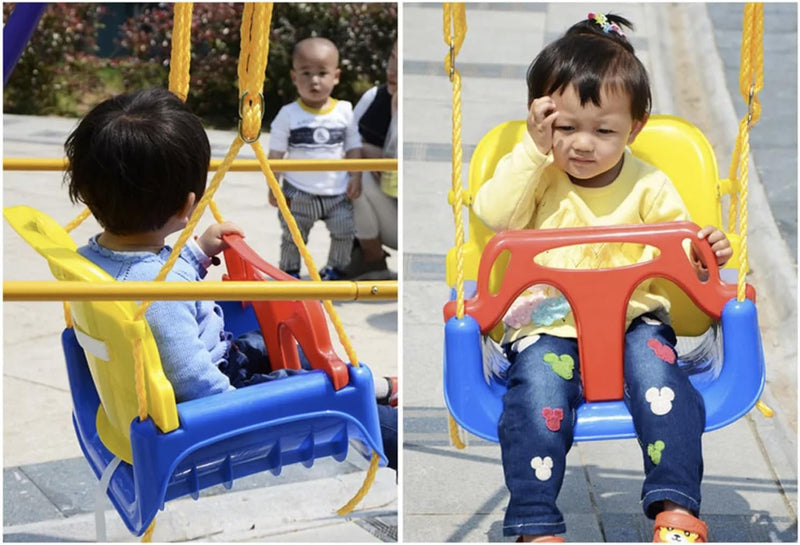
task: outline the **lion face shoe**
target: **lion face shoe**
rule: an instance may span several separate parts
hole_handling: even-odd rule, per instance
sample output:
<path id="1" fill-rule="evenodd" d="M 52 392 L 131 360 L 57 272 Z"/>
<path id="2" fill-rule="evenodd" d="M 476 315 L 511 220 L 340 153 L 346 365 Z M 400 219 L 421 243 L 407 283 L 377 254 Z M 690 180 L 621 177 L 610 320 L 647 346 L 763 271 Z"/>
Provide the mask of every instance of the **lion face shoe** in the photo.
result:
<path id="1" fill-rule="evenodd" d="M 689 514 L 675 511 L 663 511 L 657 515 L 655 521 L 653 542 L 676 543 L 694 543 L 707 542 L 707 525 L 699 519 Z"/>

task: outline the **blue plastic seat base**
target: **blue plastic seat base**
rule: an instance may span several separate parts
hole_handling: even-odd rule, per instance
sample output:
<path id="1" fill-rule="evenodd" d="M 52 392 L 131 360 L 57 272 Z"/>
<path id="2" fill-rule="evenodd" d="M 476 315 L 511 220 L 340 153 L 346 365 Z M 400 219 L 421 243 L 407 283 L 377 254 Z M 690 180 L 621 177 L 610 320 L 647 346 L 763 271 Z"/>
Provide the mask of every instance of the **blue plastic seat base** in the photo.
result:
<path id="1" fill-rule="evenodd" d="M 316 459 L 329 456 L 338 461 L 345 460 L 350 444 L 368 460 L 374 450 L 381 456 L 381 465 L 385 465 L 371 372 L 363 366 L 349 368 L 350 383 L 338 391 L 334 390 L 327 375 L 321 371 L 314 371 L 178 404 L 180 428 L 166 434 L 158 431 L 151 419 L 132 422 L 130 432 L 134 464 L 120 463 L 109 484 L 108 496 L 129 530 L 141 536 L 166 501 L 187 495 L 197 498 L 201 489 L 221 484 L 230 489 L 235 479 L 263 471 L 279 474 L 283 466 L 298 463 L 311 467 Z M 115 456 L 103 445 L 97 433 L 96 415 L 100 402 L 83 353 L 71 328 L 61 334 L 73 401 L 73 422 L 81 448 L 98 479 Z M 234 317 L 236 306 L 226 305 L 226 325 L 231 312 L 231 322 L 245 328 L 251 324 L 246 315 Z"/>
<path id="2" fill-rule="evenodd" d="M 728 425 L 747 413 L 758 402 L 765 383 L 764 359 L 755 304 L 749 300 L 741 302 L 733 300 L 726 304 L 722 313 L 723 362 L 719 375 L 713 380 L 696 381 L 695 385 L 704 398 L 706 413 L 706 431 L 711 431 Z M 449 410 L 458 424 L 471 433 L 489 441 L 498 442 L 497 424 L 503 408 L 502 399 L 507 387 L 497 381 L 484 379 L 480 327 L 474 318 L 467 315 L 462 319 L 451 318 L 445 325 L 444 385 L 445 400 Z M 635 434 L 631 416 L 624 402 L 620 401 L 586 402 L 578 406 L 574 440 L 579 441 L 632 438 Z"/>

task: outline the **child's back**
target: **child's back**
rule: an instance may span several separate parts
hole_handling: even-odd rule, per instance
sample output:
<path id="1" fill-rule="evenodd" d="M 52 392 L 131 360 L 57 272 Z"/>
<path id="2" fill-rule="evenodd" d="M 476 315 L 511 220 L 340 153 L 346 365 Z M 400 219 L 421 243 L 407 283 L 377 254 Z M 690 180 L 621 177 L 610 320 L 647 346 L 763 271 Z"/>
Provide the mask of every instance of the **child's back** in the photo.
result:
<path id="1" fill-rule="evenodd" d="M 210 145 L 201 123 L 178 98 L 166 90 L 152 89 L 114 97 L 99 104 L 83 118 L 65 144 L 69 165 L 66 175 L 72 200 L 84 202 L 104 229 L 78 251 L 118 280 L 154 280 L 171 253 L 164 237 L 185 227 L 196 202 L 204 193 L 210 156 Z M 230 380 L 220 369 L 231 348 L 230 334 L 225 333 L 221 309 L 211 301 L 156 301 L 148 309 L 145 316 L 153 333 L 166 375 L 172 384 L 178 402 L 232 389 Z M 196 241 L 189 241 L 166 279 L 178 281 L 195 281 L 204 277 L 212 256 L 222 250 L 221 233 L 240 231 L 231 224 L 215 224 Z"/>

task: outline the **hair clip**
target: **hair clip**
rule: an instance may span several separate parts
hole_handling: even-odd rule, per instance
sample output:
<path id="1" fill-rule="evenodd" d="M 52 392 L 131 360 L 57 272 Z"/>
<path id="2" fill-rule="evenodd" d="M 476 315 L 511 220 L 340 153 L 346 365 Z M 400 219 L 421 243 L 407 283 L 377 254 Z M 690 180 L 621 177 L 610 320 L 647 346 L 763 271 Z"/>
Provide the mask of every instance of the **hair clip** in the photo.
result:
<path id="1" fill-rule="evenodd" d="M 616 23 L 612 23 L 608 21 L 606 15 L 599 13 L 589 13 L 587 17 L 589 20 L 593 20 L 598 26 L 600 26 L 604 33 L 614 32 L 625 39 L 625 35 L 621 29 Z"/>

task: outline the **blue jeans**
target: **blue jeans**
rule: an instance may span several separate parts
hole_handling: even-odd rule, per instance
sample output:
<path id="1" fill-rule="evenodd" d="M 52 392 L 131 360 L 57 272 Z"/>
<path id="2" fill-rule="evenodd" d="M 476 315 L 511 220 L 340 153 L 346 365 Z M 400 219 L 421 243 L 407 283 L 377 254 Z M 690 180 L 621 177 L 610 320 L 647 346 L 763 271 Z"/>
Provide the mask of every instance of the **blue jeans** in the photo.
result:
<path id="1" fill-rule="evenodd" d="M 301 370 L 287 369 L 272 370 L 270 364 L 264 339 L 260 331 L 256 330 L 245 333 L 234 339 L 225 362 L 221 364 L 219 368 L 229 379 L 233 387 L 238 388 L 291 376 L 312 369 L 310 363 L 300 351 Z"/>
<path id="2" fill-rule="evenodd" d="M 227 361 L 220 365 L 220 370 L 229 378 L 232 385 L 237 388 L 284 378 L 290 376 L 306 372 L 313 369 L 301 349 L 299 354 L 302 370 L 288 369 L 272 370 L 268 358 L 266 346 L 261 332 L 256 330 L 242 334 L 234 340 L 228 355 Z M 388 460 L 388 467 L 397 470 L 397 409 L 382 405 L 378 405 L 378 414 L 384 452 Z"/>
<path id="3" fill-rule="evenodd" d="M 532 535 L 565 533 L 566 525 L 556 502 L 565 475 L 566 456 L 572 444 L 576 410 L 583 398 L 576 339 L 541 335 L 538 340 L 518 353 L 506 346 L 510 364 L 507 377 L 508 390 L 503 399 L 504 407 L 498 426 L 506 484 L 511 493 L 504 521 L 504 535 Z M 703 470 L 701 438 L 704 429 L 705 411 L 702 397 L 691 384 L 687 374 L 677 366 L 675 348 L 676 338 L 673 329 L 649 316 L 635 318 L 626 333 L 624 356 L 624 400 L 631 413 L 639 444 L 643 455 L 645 476 L 641 497 L 645 514 L 652 519 L 662 508 L 663 501 L 669 500 L 698 514 L 700 505 L 700 486 Z"/>

